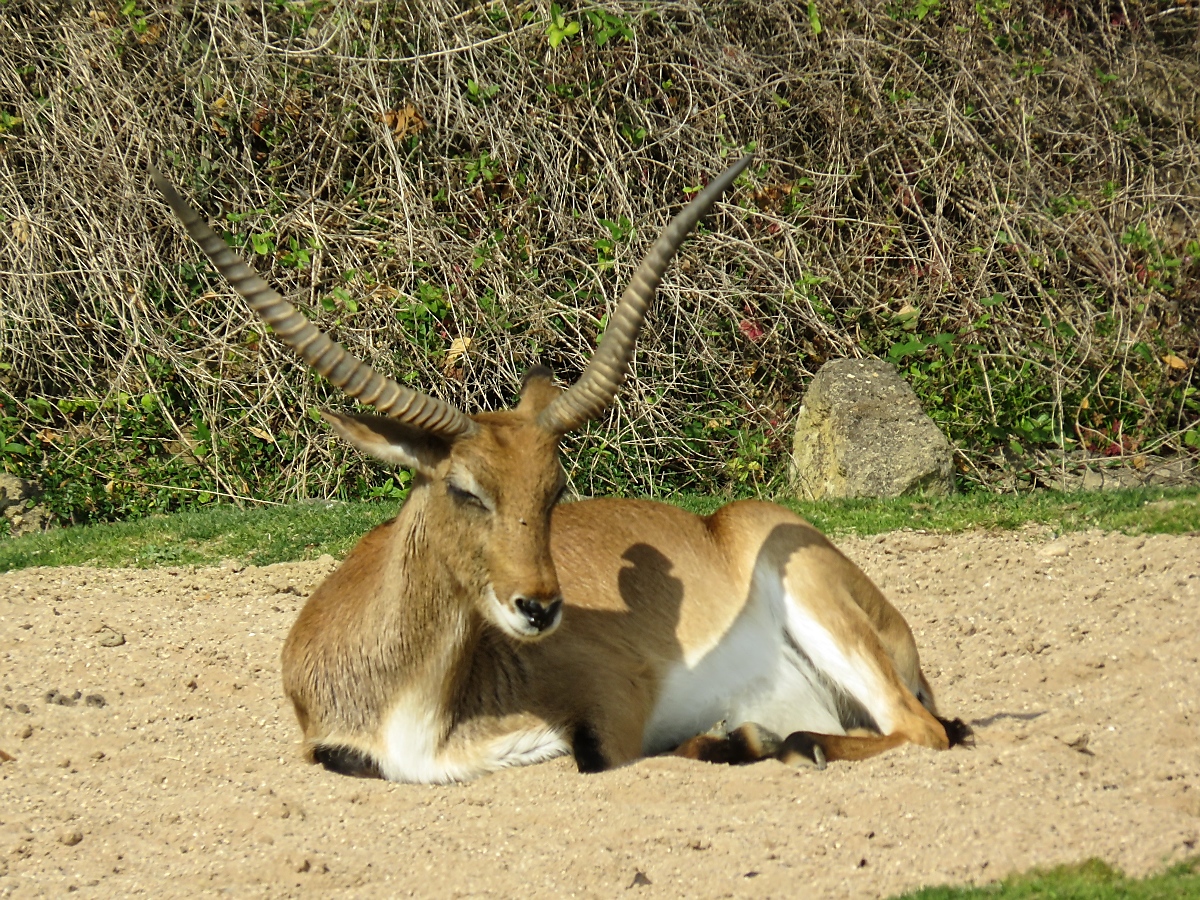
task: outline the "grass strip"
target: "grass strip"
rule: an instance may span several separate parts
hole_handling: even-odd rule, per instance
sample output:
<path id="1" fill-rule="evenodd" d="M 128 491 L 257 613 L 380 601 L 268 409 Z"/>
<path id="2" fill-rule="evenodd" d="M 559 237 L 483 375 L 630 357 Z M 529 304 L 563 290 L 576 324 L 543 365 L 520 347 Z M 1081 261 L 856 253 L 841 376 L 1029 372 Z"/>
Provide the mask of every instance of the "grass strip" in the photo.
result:
<path id="1" fill-rule="evenodd" d="M 1200 897 L 1200 859 L 1177 865 L 1162 873 L 1139 880 L 1130 879 L 1100 860 L 1092 859 L 1080 864 L 1063 866 L 1016 875 L 997 883 L 980 887 L 932 887 L 905 894 L 894 900 L 1034 900 L 1168 900 L 1183 900 Z"/>
<path id="2" fill-rule="evenodd" d="M 809 502 L 785 499 L 775 501 L 797 512 L 826 534 L 862 536 L 905 529 L 952 532 L 983 528 L 1015 529 L 1029 523 L 1048 525 L 1061 532 L 1096 528 L 1133 534 L 1156 533 L 1184 533 L 1200 530 L 1200 487 L 1168 489 L 1160 488 L 1081 493 L 1042 491 L 1020 494 L 958 494 L 946 497 L 915 497 Z M 671 497 L 671 502 L 701 514 L 711 513 L 726 501 L 715 497 Z"/>
<path id="3" fill-rule="evenodd" d="M 0 571 L 33 566 L 89 565 L 104 567 L 145 567 L 183 565 L 211 565 L 230 558 L 257 565 L 319 557 L 322 553 L 343 557 L 367 530 L 395 515 L 399 501 L 346 503 L 318 502 L 241 509 L 226 505 L 130 521 L 67 528 L 0 541 Z"/>
<path id="4" fill-rule="evenodd" d="M 139 520 L 63 529 L 0 541 L 0 571 L 35 566 L 89 565 L 106 567 L 216 564 L 227 558 L 258 565 L 331 555 L 341 558 L 367 530 L 394 516 L 400 504 L 395 501 L 319 502 L 242 509 L 226 505 Z M 1028 523 L 1044 524 L 1062 532 L 1095 528 L 1132 533 L 1182 533 L 1200 531 L 1200 487 L 1067 494 L 1048 492 L 1014 495 L 970 494 L 939 498 L 900 498 L 888 500 L 781 501 L 829 535 L 867 535 L 903 529 L 952 532 L 981 528 L 1013 529 Z M 710 496 L 675 496 L 668 501 L 700 514 L 710 513 L 729 500 Z"/>

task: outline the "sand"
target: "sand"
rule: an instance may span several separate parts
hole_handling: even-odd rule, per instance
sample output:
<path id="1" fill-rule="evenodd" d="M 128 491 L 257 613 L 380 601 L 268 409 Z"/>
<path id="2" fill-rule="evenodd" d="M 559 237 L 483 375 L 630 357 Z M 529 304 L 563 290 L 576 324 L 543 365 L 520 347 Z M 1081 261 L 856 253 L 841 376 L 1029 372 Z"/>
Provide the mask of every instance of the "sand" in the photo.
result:
<path id="1" fill-rule="evenodd" d="M 412 786 L 340 777 L 301 761 L 298 729 L 280 688 L 278 650 L 308 591 L 336 564 L 330 559 L 257 568 L 31 569 L 0 575 L 0 752 L 12 758 L 0 764 L 0 897 L 64 896 L 417 897 L 883 897 L 928 884 L 985 882 L 1034 867 L 1098 857 L 1137 876 L 1200 852 L 1200 535 L 1132 537 L 1090 531 L 1055 539 L 1039 529 L 945 536 L 904 533 L 839 542 L 906 614 L 944 713 L 974 723 L 978 745 L 942 753 L 908 747 L 862 763 L 833 763 L 824 771 L 790 769 L 774 762 L 735 768 L 660 757 L 599 775 L 579 776 L 569 758 L 497 774 L 463 786 Z"/>

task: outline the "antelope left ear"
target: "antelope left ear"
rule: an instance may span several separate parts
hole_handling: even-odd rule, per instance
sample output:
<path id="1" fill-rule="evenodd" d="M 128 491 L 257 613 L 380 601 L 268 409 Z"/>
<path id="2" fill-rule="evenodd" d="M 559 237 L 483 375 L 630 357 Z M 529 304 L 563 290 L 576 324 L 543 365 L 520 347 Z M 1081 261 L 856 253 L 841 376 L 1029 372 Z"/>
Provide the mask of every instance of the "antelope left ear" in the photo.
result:
<path id="1" fill-rule="evenodd" d="M 553 374 L 547 367 L 540 365 L 535 365 L 525 372 L 522 380 L 521 397 L 517 410 L 537 415 L 556 398 L 560 395 L 561 391 L 553 382 Z"/>
<path id="2" fill-rule="evenodd" d="M 320 414 L 341 437 L 363 452 L 383 461 L 430 476 L 450 452 L 450 443 L 445 439 L 405 424 L 395 419 L 377 415 L 343 414 L 325 410 Z"/>

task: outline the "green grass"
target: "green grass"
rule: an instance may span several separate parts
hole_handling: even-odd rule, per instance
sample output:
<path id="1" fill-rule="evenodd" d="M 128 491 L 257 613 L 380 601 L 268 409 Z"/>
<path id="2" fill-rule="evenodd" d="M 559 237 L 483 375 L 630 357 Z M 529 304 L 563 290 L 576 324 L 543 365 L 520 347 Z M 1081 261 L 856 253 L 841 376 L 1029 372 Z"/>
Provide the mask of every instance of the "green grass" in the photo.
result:
<path id="1" fill-rule="evenodd" d="M 1067 494 L 1049 491 L 1015 495 L 961 494 L 940 498 L 905 497 L 887 500 L 849 500 L 814 502 L 780 501 L 829 535 L 869 535 L 908 528 L 941 532 L 952 532 L 981 528 L 1013 529 L 1028 523 L 1046 524 L 1062 532 L 1094 528 L 1131 533 L 1182 533 L 1200 530 L 1200 487 L 1181 489 L 1153 489 Z M 671 499 L 678 505 L 703 515 L 713 511 L 725 501 L 716 498 L 682 497 Z"/>
<path id="2" fill-rule="evenodd" d="M 1040 870 L 1008 878 L 1001 882 L 977 888 L 953 887 L 928 888 L 907 894 L 895 900 L 1034 900 L 1168 900 L 1184 900 L 1188 898 L 1200 898 L 1200 859 L 1175 866 L 1163 873 L 1140 880 L 1131 880 L 1101 861 L 1095 859 L 1076 865 L 1063 866 L 1048 870 Z"/>
<path id="3" fill-rule="evenodd" d="M 62 529 L 14 539 L 0 539 L 0 571 L 39 565 L 155 566 L 160 565 L 212 564 L 228 558 L 261 565 L 329 554 L 342 557 L 366 531 L 395 514 L 399 503 L 373 501 L 348 503 L 313 503 L 244 509 L 222 506 L 127 522 Z M 1177 533 L 1200 531 L 1200 488 L 1065 494 L 1046 492 L 1017 495 L 969 494 L 950 497 L 784 503 L 830 535 L 866 535 L 906 528 L 950 532 L 981 528 L 1010 529 L 1032 521 L 1063 531 L 1097 528 L 1135 533 Z M 699 513 L 709 513 L 727 501 L 718 498 L 687 496 L 671 498 L 675 504 Z"/>
<path id="4" fill-rule="evenodd" d="M 225 505 L 125 522 L 58 529 L 45 533 L 0 541 L 0 571 L 32 566 L 88 565 L 107 567 L 212 564 L 231 558 L 259 565 L 317 557 L 325 553 L 343 557 L 366 531 L 394 515 L 400 503 L 392 502 L 328 503 L 318 502 L 243 509 Z"/>

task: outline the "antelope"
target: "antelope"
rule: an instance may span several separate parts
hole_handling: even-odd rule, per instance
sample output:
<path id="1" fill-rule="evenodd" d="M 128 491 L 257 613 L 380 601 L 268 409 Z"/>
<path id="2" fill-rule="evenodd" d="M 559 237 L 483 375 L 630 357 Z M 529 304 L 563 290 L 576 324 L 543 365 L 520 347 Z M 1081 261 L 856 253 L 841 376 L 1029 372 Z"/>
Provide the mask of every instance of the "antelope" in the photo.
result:
<path id="1" fill-rule="evenodd" d="M 414 472 L 409 495 L 394 519 L 370 531 L 308 599 L 282 647 L 282 683 L 302 729 L 306 758 L 338 773 L 428 784 L 459 781 L 572 753 L 580 772 L 596 772 L 664 751 L 699 760 L 740 763 L 772 758 L 803 766 L 866 758 L 907 742 L 940 750 L 969 740 L 970 730 L 962 721 L 939 718 L 910 628 L 872 582 L 809 523 L 778 505 L 744 499 L 704 518 L 648 499 L 595 499 L 561 503 L 567 483 L 559 452 L 559 439 L 605 412 L 624 381 L 644 317 L 670 261 L 688 234 L 751 161 L 746 156 L 715 179 L 667 225 L 633 275 L 588 366 L 574 385 L 560 391 L 548 369 L 536 365 L 525 374 L 515 409 L 470 414 L 383 376 L 322 333 L 230 250 L 155 168 L 151 177 L 186 230 L 233 287 L 307 365 L 379 415 L 323 412 L 332 430 L 364 453 Z"/>

